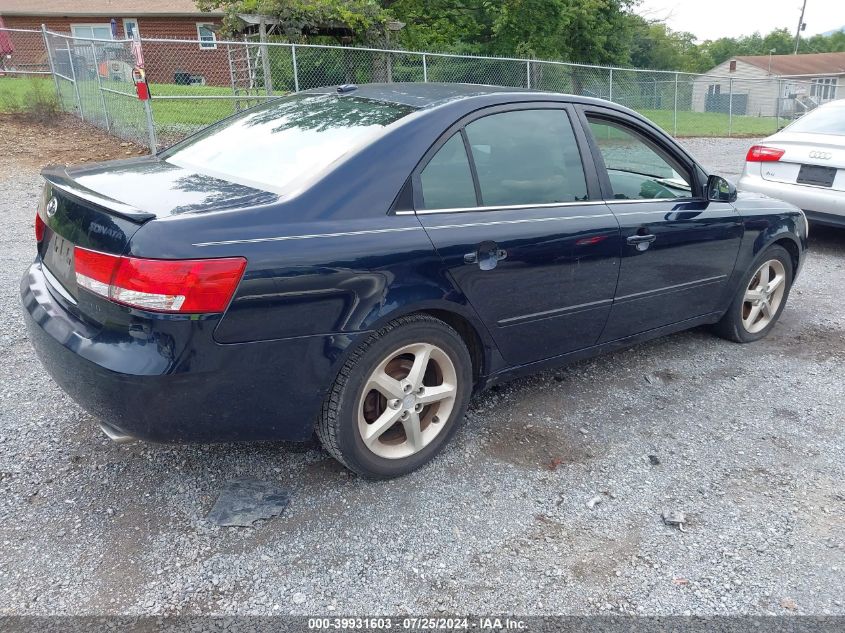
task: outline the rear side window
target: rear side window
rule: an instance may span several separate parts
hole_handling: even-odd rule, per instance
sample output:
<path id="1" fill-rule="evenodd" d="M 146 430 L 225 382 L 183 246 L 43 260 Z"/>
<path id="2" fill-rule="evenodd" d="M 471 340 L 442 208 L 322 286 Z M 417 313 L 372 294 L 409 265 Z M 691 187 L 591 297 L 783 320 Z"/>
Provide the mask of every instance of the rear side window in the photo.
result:
<path id="1" fill-rule="evenodd" d="M 671 157 L 622 125 L 602 119 L 587 116 L 591 130 L 605 164 L 613 192 L 613 199 L 627 200 L 689 197 L 691 193 L 691 179 L 674 161 Z"/>
<path id="2" fill-rule="evenodd" d="M 566 112 L 554 109 L 507 111 L 484 117 L 466 125 L 466 130 L 477 172 L 483 206 L 528 205 L 582 201 L 587 199 L 587 186 L 580 155 L 572 127 Z"/>
<path id="3" fill-rule="evenodd" d="M 420 177 L 424 209 L 442 209 L 475 207 L 477 203 L 470 166 L 461 134 L 457 132 L 442 146 L 421 172 Z"/>
<path id="4" fill-rule="evenodd" d="M 320 172 L 335 161 L 365 145 L 379 135 L 385 127 L 414 111 L 414 107 L 356 97 L 321 94 L 297 94 L 275 100 L 217 124 L 166 151 L 162 156 L 167 161 L 182 167 L 245 185 L 278 192 L 299 180 Z"/>

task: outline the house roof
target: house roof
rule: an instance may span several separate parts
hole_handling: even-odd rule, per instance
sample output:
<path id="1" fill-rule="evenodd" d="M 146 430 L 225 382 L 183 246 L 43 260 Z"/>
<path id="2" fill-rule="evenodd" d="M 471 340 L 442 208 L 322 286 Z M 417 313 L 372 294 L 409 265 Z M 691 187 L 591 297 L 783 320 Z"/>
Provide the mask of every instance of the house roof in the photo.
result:
<path id="1" fill-rule="evenodd" d="M 13 16 L 92 16 L 115 17 L 210 15 L 222 15 L 222 12 L 203 12 L 198 9 L 194 0 L 0 0 L 0 15 Z"/>
<path id="2" fill-rule="evenodd" d="M 845 52 L 834 52 L 830 53 L 821 53 L 790 55 L 771 55 L 771 74 L 788 76 L 795 75 L 830 75 L 845 74 Z M 768 71 L 770 60 L 769 55 L 759 55 L 757 56 L 739 56 L 734 59 L 750 64 Z"/>

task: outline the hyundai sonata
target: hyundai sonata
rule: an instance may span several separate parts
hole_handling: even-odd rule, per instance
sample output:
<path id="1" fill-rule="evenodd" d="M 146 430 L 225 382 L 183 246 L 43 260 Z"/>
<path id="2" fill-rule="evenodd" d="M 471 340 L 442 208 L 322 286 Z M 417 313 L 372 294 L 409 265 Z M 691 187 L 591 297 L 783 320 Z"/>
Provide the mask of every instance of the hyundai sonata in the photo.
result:
<path id="1" fill-rule="evenodd" d="M 407 474 L 432 458 L 456 432 L 473 392 L 505 380 L 703 324 L 734 341 L 749 342 L 765 336 L 777 321 L 805 257 L 807 226 L 800 209 L 756 194 L 740 197 L 724 179 L 710 175 L 670 137 L 639 115 L 614 103 L 572 96 L 467 85 L 391 84 L 316 90 L 281 98 L 229 118 L 155 156 L 43 172 L 46 183 L 34 222 L 38 254 L 22 279 L 21 294 L 33 346 L 53 378 L 115 438 L 175 442 L 307 439 L 315 431 L 327 450 L 349 468 L 370 478 Z"/>

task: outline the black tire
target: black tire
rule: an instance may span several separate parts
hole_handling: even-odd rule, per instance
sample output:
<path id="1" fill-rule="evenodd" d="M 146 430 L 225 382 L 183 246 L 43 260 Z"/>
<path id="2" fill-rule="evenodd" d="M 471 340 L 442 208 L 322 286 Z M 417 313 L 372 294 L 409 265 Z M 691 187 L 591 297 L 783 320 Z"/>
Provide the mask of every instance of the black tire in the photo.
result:
<path id="1" fill-rule="evenodd" d="M 464 342 L 458 333 L 446 323 L 428 315 L 408 315 L 391 322 L 373 334 L 353 352 L 344 364 L 322 406 L 316 428 L 317 436 L 326 450 L 343 465 L 362 476 L 372 479 L 385 479 L 405 475 L 420 467 L 432 459 L 453 436 L 463 419 L 473 388 L 473 377 L 471 357 Z M 359 407 L 366 382 L 382 361 L 396 350 L 417 343 L 425 343 L 437 346 L 446 354 L 453 364 L 457 380 L 457 391 L 452 409 L 443 427 L 429 443 L 416 453 L 400 458 L 386 458 L 376 454 L 366 445 L 358 428 Z"/>
<path id="2" fill-rule="evenodd" d="M 728 310 L 722 318 L 714 327 L 715 332 L 723 338 L 740 343 L 747 343 L 755 341 L 767 336 L 779 319 L 784 309 L 790 292 L 794 274 L 792 258 L 786 249 L 777 245 L 772 245 L 759 254 L 747 271 Z M 785 288 L 783 296 L 775 312 L 768 325 L 758 332 L 749 332 L 743 324 L 743 306 L 746 292 L 760 267 L 769 260 L 777 260 L 782 264 L 785 272 Z"/>

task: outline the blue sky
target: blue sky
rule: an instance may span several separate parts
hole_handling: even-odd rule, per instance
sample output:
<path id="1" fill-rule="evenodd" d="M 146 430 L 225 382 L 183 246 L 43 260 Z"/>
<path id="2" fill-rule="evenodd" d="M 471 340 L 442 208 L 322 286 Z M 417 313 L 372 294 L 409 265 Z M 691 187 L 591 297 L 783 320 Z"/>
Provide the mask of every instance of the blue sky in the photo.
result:
<path id="1" fill-rule="evenodd" d="M 726 36 L 731 37 L 753 33 L 756 29 L 765 34 L 775 28 L 785 27 L 793 34 L 797 26 L 802 0 L 643 0 L 636 11 L 645 17 L 665 19 L 671 29 L 693 32 L 700 41 Z M 808 0 L 804 21 L 807 25 L 806 35 L 821 33 L 845 26 L 845 0 Z"/>

